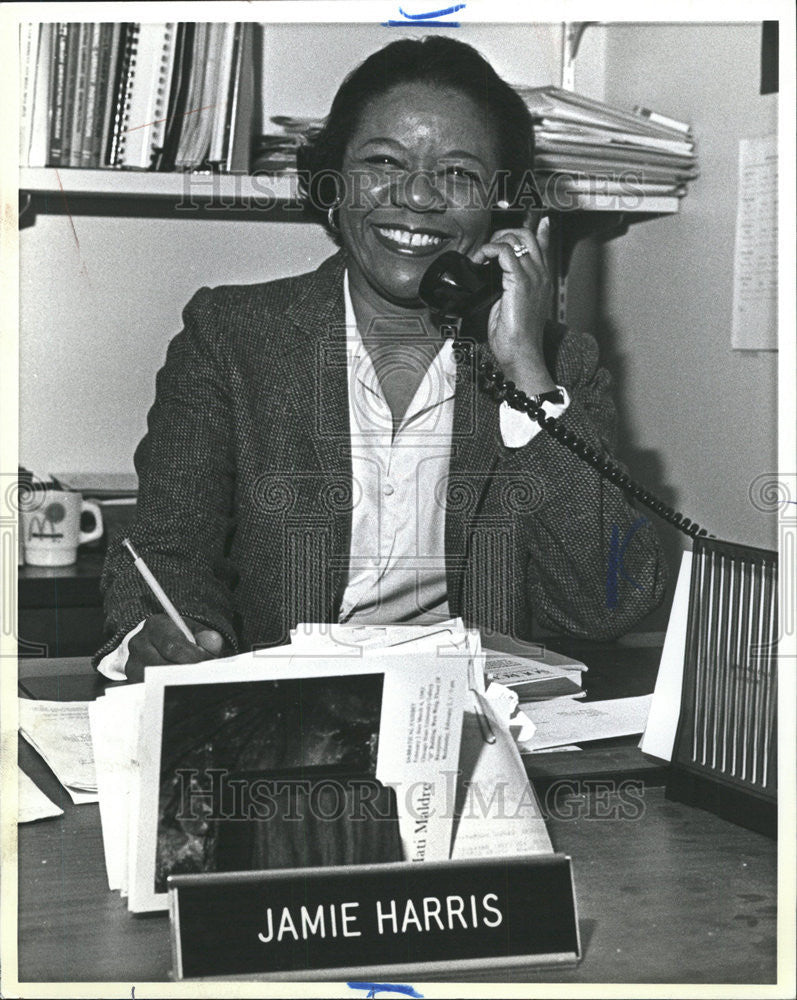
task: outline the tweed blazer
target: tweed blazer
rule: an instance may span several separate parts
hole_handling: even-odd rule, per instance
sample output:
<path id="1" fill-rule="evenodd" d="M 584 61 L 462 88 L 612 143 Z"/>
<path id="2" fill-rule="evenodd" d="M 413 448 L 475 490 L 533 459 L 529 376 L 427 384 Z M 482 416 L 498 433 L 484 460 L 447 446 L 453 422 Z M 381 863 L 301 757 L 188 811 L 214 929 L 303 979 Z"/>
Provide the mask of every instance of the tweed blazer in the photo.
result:
<path id="1" fill-rule="evenodd" d="M 199 290 L 184 310 L 184 328 L 170 343 L 148 419 L 148 431 L 135 453 L 140 498 L 131 539 L 181 613 L 220 631 L 236 651 L 285 642 L 296 622 L 336 621 L 347 580 L 353 503 L 343 289 L 345 252 L 341 250 L 312 273 L 251 286 L 230 286 Z M 457 378 L 445 524 L 447 586 L 450 611 L 485 630 L 531 639 L 536 624 L 604 640 L 625 632 L 662 599 L 666 566 L 652 525 L 630 506 L 622 493 L 542 431 L 527 446 L 510 451 L 501 442 L 497 403 L 462 365 Z M 615 420 L 608 372 L 598 367 L 598 346 L 592 337 L 553 327 L 546 336 L 546 351 L 554 378 L 571 393 L 565 424 L 595 448 L 611 451 Z M 102 579 L 107 637 L 94 662 L 113 649 L 138 621 L 161 611 L 118 542 L 109 548 Z"/>

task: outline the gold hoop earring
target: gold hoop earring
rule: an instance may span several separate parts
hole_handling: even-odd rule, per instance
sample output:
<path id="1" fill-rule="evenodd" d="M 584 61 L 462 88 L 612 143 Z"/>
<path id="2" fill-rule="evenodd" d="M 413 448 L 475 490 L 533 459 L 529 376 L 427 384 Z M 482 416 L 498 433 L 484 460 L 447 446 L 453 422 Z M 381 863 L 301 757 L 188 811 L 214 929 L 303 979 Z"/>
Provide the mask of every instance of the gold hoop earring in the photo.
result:
<path id="1" fill-rule="evenodd" d="M 334 213 L 340 205 L 336 204 L 330 206 L 327 213 L 327 219 L 329 228 L 335 232 L 339 232 L 339 228 L 334 219 Z"/>

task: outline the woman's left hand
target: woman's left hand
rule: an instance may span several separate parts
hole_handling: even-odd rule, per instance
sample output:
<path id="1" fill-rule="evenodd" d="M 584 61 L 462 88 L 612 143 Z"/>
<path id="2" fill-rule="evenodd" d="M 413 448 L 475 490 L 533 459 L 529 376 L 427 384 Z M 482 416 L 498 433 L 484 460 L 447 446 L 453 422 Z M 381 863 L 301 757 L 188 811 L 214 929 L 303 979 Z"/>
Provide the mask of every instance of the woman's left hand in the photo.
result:
<path id="1" fill-rule="evenodd" d="M 549 240 L 549 221 L 546 216 L 540 223 L 536 236 L 527 228 L 500 230 L 493 234 L 490 241 L 471 255 L 476 264 L 497 258 L 503 271 L 503 294 L 491 309 L 488 322 L 488 336 L 491 349 L 501 370 L 522 390 L 531 395 L 555 389 L 555 384 L 545 364 L 543 354 L 543 334 L 545 322 L 549 315 L 552 291 L 546 260 Z M 528 247 L 529 253 L 517 256 L 514 249 L 520 246 Z"/>

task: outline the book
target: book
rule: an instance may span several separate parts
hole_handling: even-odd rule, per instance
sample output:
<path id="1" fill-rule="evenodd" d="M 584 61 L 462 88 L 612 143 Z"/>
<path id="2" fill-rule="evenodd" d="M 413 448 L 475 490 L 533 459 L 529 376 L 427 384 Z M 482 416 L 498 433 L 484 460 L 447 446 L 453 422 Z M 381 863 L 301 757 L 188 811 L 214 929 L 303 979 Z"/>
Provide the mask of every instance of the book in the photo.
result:
<path id="1" fill-rule="evenodd" d="M 182 169 L 187 169 L 197 165 L 193 160 L 192 155 L 200 117 L 208 113 L 202 105 L 202 88 L 210 35 L 210 25 L 201 22 L 196 24 L 191 51 L 190 64 L 188 68 L 188 86 L 186 100 L 186 108 L 178 138 L 175 156 L 175 167 Z"/>
<path id="2" fill-rule="evenodd" d="M 23 153 L 21 161 L 31 167 L 42 167 L 48 164 L 49 139 L 50 83 L 53 58 L 53 33 L 51 25 L 43 24 L 38 26 L 38 41 L 35 77 L 33 81 L 31 120 L 29 142 Z"/>
<path id="3" fill-rule="evenodd" d="M 89 26 L 90 32 L 88 51 L 87 78 L 85 84 L 84 107 L 82 115 L 81 132 L 79 143 L 79 162 L 73 165 L 84 167 L 98 166 L 94 153 L 95 147 L 99 145 L 95 135 L 98 104 L 98 91 L 100 80 L 100 65 L 103 24 L 95 23 Z"/>
<path id="4" fill-rule="evenodd" d="M 118 71 L 124 26 L 120 23 L 106 24 L 107 53 L 101 58 L 100 69 L 100 81 L 98 91 L 98 117 L 97 124 L 98 132 L 96 156 L 96 166 L 103 167 L 109 165 L 110 145 L 113 129 L 116 101 L 119 83 L 118 78 Z"/>
<path id="5" fill-rule="evenodd" d="M 600 177 L 579 176 L 568 174 L 556 174 L 556 191 L 570 191 L 593 195 L 604 194 L 617 194 L 622 195 L 632 193 L 643 195 L 663 195 L 683 197 L 686 193 L 686 185 L 674 185 L 670 183 L 635 182 L 630 185 L 626 182 L 612 180 Z"/>
<path id="6" fill-rule="evenodd" d="M 167 114 L 166 129 L 162 148 L 157 154 L 155 164 L 157 171 L 171 171 L 175 169 L 181 137 L 189 126 L 186 112 L 190 110 L 189 97 L 192 75 L 195 29 L 199 27 L 192 22 L 182 22 L 177 25 L 175 49 L 175 62 Z"/>
<path id="7" fill-rule="evenodd" d="M 39 46 L 39 27 L 30 23 L 22 23 L 20 27 L 20 115 L 19 158 L 20 164 L 27 164 L 31 138 L 38 50 Z"/>
<path id="8" fill-rule="evenodd" d="M 78 65 L 80 57 L 80 41 L 81 25 L 69 23 L 67 27 L 66 56 L 66 63 L 64 79 L 63 106 L 63 123 L 60 162 L 62 166 L 69 166 L 71 162 L 72 134 L 78 71 Z"/>
<path id="9" fill-rule="evenodd" d="M 557 665 L 551 660 L 557 658 L 555 654 L 546 650 L 547 660 L 516 656 L 492 650 L 486 649 L 485 675 L 487 680 L 496 682 L 516 693 L 521 701 L 531 701 L 581 693 L 583 672 L 586 668 L 583 664 L 566 661 Z"/>
<path id="10" fill-rule="evenodd" d="M 153 23 L 66 22 L 49 25 L 23 24 L 20 29 L 21 63 L 20 163 L 24 166 L 39 165 L 169 171 L 202 168 L 247 174 L 251 164 L 252 137 L 256 108 L 255 25 L 251 23 Z"/>
<path id="11" fill-rule="evenodd" d="M 89 65 L 93 26 L 89 24 L 78 24 L 77 51 L 74 67 L 73 101 L 71 111 L 71 119 L 69 149 L 69 167 L 81 167 L 84 139 L 84 126 L 88 99 Z"/>
<path id="12" fill-rule="evenodd" d="M 680 196 L 634 194 L 630 191 L 623 194 L 586 194 L 579 192 L 572 192 L 563 197 L 558 198 L 556 204 L 545 199 L 546 207 L 568 210 L 576 209 L 606 211 L 631 211 L 639 213 L 674 214 L 680 210 Z"/>
<path id="13" fill-rule="evenodd" d="M 601 145 L 572 141 L 553 140 L 545 138 L 535 143 L 535 153 L 546 154 L 578 156 L 587 159 L 593 158 L 605 163 L 660 165 L 691 169 L 696 163 L 696 158 L 692 155 L 675 154 L 667 151 L 633 147 L 628 145 L 607 144 Z"/>
<path id="14" fill-rule="evenodd" d="M 236 64 L 234 68 L 233 86 L 227 146 L 226 171 L 233 173 L 248 173 L 251 165 L 251 143 L 255 122 L 255 77 L 253 61 L 253 40 L 254 26 L 250 23 L 239 24 L 240 34 Z"/>
<path id="15" fill-rule="evenodd" d="M 49 124 L 48 165 L 61 166 L 64 143 L 64 131 L 67 66 L 68 56 L 69 25 L 62 22 L 51 25 L 53 69 L 50 81 L 49 100 Z"/>
<path id="16" fill-rule="evenodd" d="M 547 207 L 559 210 L 578 209 L 670 213 L 678 211 L 678 199 L 686 193 L 686 183 L 697 178 L 699 174 L 693 139 L 689 130 L 675 129 L 636 113 L 622 110 L 573 92 L 554 87 L 521 88 L 517 90 L 533 115 L 535 141 L 535 169 Z M 595 190 L 584 187 L 587 181 L 599 185 Z"/>
<path id="17" fill-rule="evenodd" d="M 604 177 L 615 180 L 625 179 L 646 182 L 666 182 L 675 185 L 695 179 L 699 176 L 697 168 L 668 167 L 658 164 L 630 164 L 559 154 L 555 155 L 541 154 L 535 158 L 536 169 L 542 174 L 554 174 L 565 173 Z"/>
<path id="18" fill-rule="evenodd" d="M 129 169 L 150 169 L 156 150 L 162 145 L 165 132 L 165 117 L 174 58 L 175 28 L 174 23 L 140 23 L 131 44 L 131 58 L 128 72 L 129 88 L 121 130 L 125 140 L 121 146 L 120 166 Z"/>
<path id="19" fill-rule="evenodd" d="M 198 109 L 193 121 L 192 141 L 187 154 L 185 166 L 192 167 L 207 165 L 214 122 L 214 117 L 219 94 L 219 70 L 224 39 L 224 24 L 208 24 L 204 62 L 194 63 L 200 82 Z"/>
<path id="20" fill-rule="evenodd" d="M 228 113 L 231 101 L 231 86 L 233 82 L 233 71 L 237 38 L 237 25 L 233 23 L 220 25 L 221 31 L 220 53 L 216 81 L 214 102 L 208 159 L 211 164 L 220 164 L 226 159 L 226 145 Z"/>
<path id="21" fill-rule="evenodd" d="M 127 138 L 128 114 L 133 74 L 133 65 L 137 47 L 138 25 L 134 23 L 126 23 L 121 26 L 121 30 L 117 63 L 117 75 L 113 101 L 112 124 L 110 131 L 107 159 L 108 164 L 115 167 L 121 167 Z"/>

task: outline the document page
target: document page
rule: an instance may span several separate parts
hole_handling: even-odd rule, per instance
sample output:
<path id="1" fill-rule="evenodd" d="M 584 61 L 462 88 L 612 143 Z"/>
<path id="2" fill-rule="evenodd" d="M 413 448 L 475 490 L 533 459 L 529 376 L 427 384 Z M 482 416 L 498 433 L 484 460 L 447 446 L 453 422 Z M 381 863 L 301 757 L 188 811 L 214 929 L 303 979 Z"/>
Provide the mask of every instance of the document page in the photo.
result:
<path id="1" fill-rule="evenodd" d="M 26 823 L 57 816 L 62 815 L 64 811 L 47 797 L 25 772 L 18 768 L 18 811 L 17 820 L 18 824 Z"/>
<path id="2" fill-rule="evenodd" d="M 89 718 L 95 759 L 104 852 L 109 886 L 111 890 L 127 890 L 129 800 L 131 783 L 134 768 L 143 689 L 141 684 L 127 687 L 113 688 L 89 705 Z"/>
<path id="3" fill-rule="evenodd" d="M 464 717 L 452 855 L 452 860 L 545 853 L 553 851 L 542 812 L 521 760 L 514 738 L 484 698 L 479 706 L 475 703 L 476 695 L 471 691 L 471 703 Z M 479 710 L 486 712 L 496 743 L 486 742 L 477 714 Z"/>
<path id="4" fill-rule="evenodd" d="M 535 725 L 536 731 L 531 739 L 519 745 L 522 753 L 540 749 L 637 734 L 644 731 L 653 695 L 635 697 L 583 703 L 572 699 L 559 699 L 549 702 L 540 702 L 521 705 Z"/>
<path id="5" fill-rule="evenodd" d="M 485 650 L 486 660 L 485 668 L 488 679 L 511 688 L 517 692 L 521 699 L 530 701 L 559 695 L 579 693 L 581 687 L 581 671 L 552 665 L 538 660 L 523 658 L 490 650 Z"/>
<path id="6" fill-rule="evenodd" d="M 684 551 L 682 559 L 650 710 L 644 733 L 639 745 L 643 752 L 667 761 L 671 760 L 680 712 L 689 606 L 692 564 L 692 551 Z"/>
<path id="7" fill-rule="evenodd" d="M 777 136 L 739 140 L 736 236 L 734 266 L 732 329 L 732 348 L 744 350 L 777 350 L 778 210 L 778 159 Z"/>
<path id="8" fill-rule="evenodd" d="M 42 757 L 68 792 L 76 804 L 97 801 L 97 790 L 95 766 L 88 719 L 88 702 L 60 702 L 19 698 L 19 732 Z"/>

